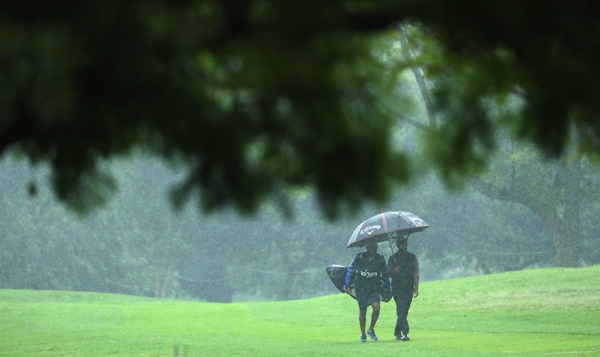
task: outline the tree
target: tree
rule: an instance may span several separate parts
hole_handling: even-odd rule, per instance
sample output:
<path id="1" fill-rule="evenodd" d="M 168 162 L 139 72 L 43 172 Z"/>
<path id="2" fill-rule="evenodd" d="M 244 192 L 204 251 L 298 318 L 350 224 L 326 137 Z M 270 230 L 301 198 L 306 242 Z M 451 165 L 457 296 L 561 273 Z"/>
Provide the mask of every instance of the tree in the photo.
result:
<path id="1" fill-rule="evenodd" d="M 69 2 L 5 2 L 1 3 L 0 60 L 4 69 L 0 79 L 0 155 L 17 149 L 33 162 L 48 162 L 52 166 L 54 189 L 59 198 L 81 212 L 103 203 L 112 189 L 96 165 L 99 160 L 129 153 L 133 147 L 142 146 L 164 159 L 184 162 L 188 168 L 188 177 L 181 182 L 174 201 L 179 204 L 196 191 L 207 211 L 230 203 L 242 212 L 254 212 L 263 198 L 280 195 L 287 187 L 313 186 L 328 217 L 334 217 L 339 207 L 356 208 L 362 201 L 385 201 L 395 184 L 409 181 L 409 158 L 391 148 L 389 133 L 394 121 L 381 103 L 388 92 L 387 73 L 373 53 L 377 38 L 407 19 L 427 26 L 445 63 L 436 70 L 441 79 L 447 67 L 460 73 L 459 81 L 439 82 L 432 100 L 435 110 L 451 118 L 430 135 L 434 162 L 448 177 L 482 167 L 492 148 L 493 126 L 481 107 L 482 96 L 522 92 L 526 102 L 514 136 L 529 139 L 548 154 L 558 156 L 564 151 L 572 127 L 580 134 L 577 151 L 597 158 L 600 131 L 598 89 L 600 46 L 596 40 L 598 16 L 594 1 L 581 1 L 565 6 L 563 2 L 521 1 L 389 1 L 367 2 L 358 0 L 318 1 L 237 1 L 205 0 L 172 2 L 107 0 L 102 2 L 82 2 L 74 6 Z M 457 101 L 447 101 L 452 93 Z"/>
<path id="2" fill-rule="evenodd" d="M 524 205 L 541 218 L 553 237 L 555 254 L 555 265 L 563 267 L 574 267 L 579 266 L 579 245 L 582 198 L 583 192 L 581 188 L 583 179 L 582 159 L 570 160 L 566 158 L 557 163 L 546 163 L 530 148 L 517 148 L 506 159 L 496 161 L 496 167 L 491 169 L 485 179 L 472 179 L 473 186 L 481 193 L 490 198 L 518 203 Z"/>
<path id="3" fill-rule="evenodd" d="M 124 263 L 117 254 L 118 250 L 114 245 L 114 241 L 105 226 L 98 229 L 87 219 L 78 219 L 53 200 L 52 193 L 47 187 L 40 185 L 36 199 L 27 199 L 27 180 L 34 180 L 47 176 L 48 172 L 47 168 L 32 168 L 12 160 L 1 160 L 0 209 L 0 281 L 3 288 L 52 289 L 90 291 L 103 291 L 106 287 L 105 276 L 119 276 L 121 272 L 117 266 Z"/>
<path id="4" fill-rule="evenodd" d="M 466 179 L 478 192 L 490 198 L 521 204 L 539 216 L 553 238 L 557 266 L 578 267 L 580 259 L 579 249 L 581 213 L 584 192 L 593 197 L 595 191 L 593 186 L 584 190 L 584 181 L 590 169 L 575 150 L 579 148 L 581 137 L 579 128 L 569 128 L 569 146 L 564 146 L 565 153 L 557 160 L 549 162 L 532 147 L 514 142 L 507 133 L 512 129 L 516 118 L 523 115 L 523 108 L 527 102 L 523 92 L 516 91 L 499 96 L 495 91 L 486 91 L 492 84 L 485 81 L 474 86 L 471 90 L 481 91 L 481 97 L 465 105 L 473 107 L 469 110 L 453 103 L 466 103 L 461 98 L 465 95 L 461 89 L 443 94 L 447 110 L 440 112 L 433 111 L 430 92 L 437 92 L 438 97 L 454 83 L 460 82 L 465 74 L 465 67 L 445 69 L 442 76 L 435 73 L 440 64 L 435 62 L 435 46 L 424 46 L 428 39 L 428 32 L 418 32 L 419 28 L 412 28 L 412 36 L 408 35 L 407 27 L 401 27 L 399 31 L 402 58 L 411 65 L 426 111 L 429 124 L 411 122 L 417 127 L 438 137 L 449 135 L 450 139 L 441 139 L 440 152 L 449 162 L 456 162 L 456 147 L 465 150 L 471 150 L 475 162 L 488 163 L 485 177 Z M 467 137 L 452 137 L 456 132 L 448 123 L 454 120 L 474 120 L 463 116 L 470 111 L 488 118 L 488 128 L 484 128 L 485 134 L 483 140 L 476 141 Z M 436 131 L 438 119 L 445 131 Z M 523 262 L 525 266 L 536 263 L 534 259 Z M 482 157 L 482 153 L 489 155 L 489 160 Z M 474 128 L 478 131 L 476 123 L 472 122 Z M 430 77 L 426 84 L 425 76 Z M 499 128 L 491 130 L 495 125 Z"/>

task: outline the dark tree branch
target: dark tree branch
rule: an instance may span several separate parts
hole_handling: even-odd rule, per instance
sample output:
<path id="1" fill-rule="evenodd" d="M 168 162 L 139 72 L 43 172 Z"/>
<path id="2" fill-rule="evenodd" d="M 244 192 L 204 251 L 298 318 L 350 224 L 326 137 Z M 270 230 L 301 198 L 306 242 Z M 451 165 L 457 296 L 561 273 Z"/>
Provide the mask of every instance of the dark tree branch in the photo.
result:
<path id="1" fill-rule="evenodd" d="M 426 85 L 422 71 L 424 69 L 411 64 L 410 68 L 419 87 L 420 91 L 427 113 L 430 125 L 430 127 L 435 128 L 437 127 L 437 121 L 432 100 L 429 94 L 429 90 Z M 399 29 L 401 45 L 401 53 L 408 63 L 414 63 L 414 56 L 411 54 L 408 42 L 408 37 L 406 29 L 406 25 L 401 25 Z"/>

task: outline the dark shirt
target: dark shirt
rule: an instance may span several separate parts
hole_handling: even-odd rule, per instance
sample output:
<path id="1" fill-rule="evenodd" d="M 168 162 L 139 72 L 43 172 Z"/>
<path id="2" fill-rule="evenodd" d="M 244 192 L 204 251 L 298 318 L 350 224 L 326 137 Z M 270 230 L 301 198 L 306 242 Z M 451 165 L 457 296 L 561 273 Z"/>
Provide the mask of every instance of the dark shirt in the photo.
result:
<path id="1" fill-rule="evenodd" d="M 392 291 L 398 291 L 403 290 L 412 292 L 417 281 L 418 281 L 419 273 L 418 259 L 413 253 L 398 251 L 389 258 L 386 270 L 391 279 Z M 392 270 L 396 267 L 400 267 L 400 272 L 396 273 Z"/>
<path id="2" fill-rule="evenodd" d="M 376 253 L 372 255 L 366 252 L 357 254 L 348 268 L 345 280 L 345 285 L 349 286 L 353 281 L 357 290 L 370 291 L 374 292 L 382 290 L 381 289 L 382 280 L 389 288 L 389 279 L 387 278 L 385 260 L 383 255 Z"/>

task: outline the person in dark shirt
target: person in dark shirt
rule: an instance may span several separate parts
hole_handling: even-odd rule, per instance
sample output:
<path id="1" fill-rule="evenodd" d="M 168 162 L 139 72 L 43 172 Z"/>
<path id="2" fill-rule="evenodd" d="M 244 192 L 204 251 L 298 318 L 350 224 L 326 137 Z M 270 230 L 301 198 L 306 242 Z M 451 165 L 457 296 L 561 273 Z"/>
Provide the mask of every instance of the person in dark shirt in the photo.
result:
<path id="1" fill-rule="evenodd" d="M 413 297 L 416 298 L 419 294 L 419 266 L 417 256 L 407 251 L 408 243 L 406 237 L 401 237 L 395 242 L 399 250 L 389 258 L 386 269 L 387 274 L 390 276 L 393 296 L 396 304 L 397 320 L 394 333 L 397 340 L 410 341 L 409 332 L 409 325 L 407 317 L 412 301 Z"/>
<path id="2" fill-rule="evenodd" d="M 359 310 L 359 322 L 361 333 L 360 342 L 366 342 L 366 334 L 368 334 L 373 341 L 379 340 L 375 333 L 374 329 L 379 316 L 382 287 L 388 291 L 390 290 L 389 280 L 386 273 L 386 265 L 384 256 L 377 253 L 377 243 L 372 243 L 366 246 L 366 252 L 362 252 L 356 255 L 348 269 L 346 274 L 345 281 L 346 293 L 351 294 L 351 287 L 353 282 L 354 284 Z M 370 325 L 369 329 L 365 333 L 367 308 L 370 304 L 372 311 Z"/>

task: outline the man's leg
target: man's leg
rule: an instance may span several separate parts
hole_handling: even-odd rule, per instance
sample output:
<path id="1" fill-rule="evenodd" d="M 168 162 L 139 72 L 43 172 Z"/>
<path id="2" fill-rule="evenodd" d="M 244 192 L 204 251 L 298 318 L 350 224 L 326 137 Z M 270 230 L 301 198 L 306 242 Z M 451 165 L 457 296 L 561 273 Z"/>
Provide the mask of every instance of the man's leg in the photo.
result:
<path id="1" fill-rule="evenodd" d="M 376 324 L 380 313 L 380 304 L 379 302 L 375 302 L 370 306 L 372 306 L 372 310 L 370 326 L 369 330 L 374 330 Z"/>
<path id="2" fill-rule="evenodd" d="M 366 317 L 367 309 L 359 309 L 359 323 L 361 332 L 361 336 L 365 336 L 366 334 L 365 329 L 366 321 Z"/>
<path id="3" fill-rule="evenodd" d="M 402 308 L 402 301 L 399 295 L 395 294 L 393 296 L 396 306 L 397 320 L 394 332 L 394 335 L 397 337 L 401 336 L 401 332 L 402 328 L 401 324 Z"/>
<path id="4" fill-rule="evenodd" d="M 364 290 L 358 289 L 356 291 L 356 299 L 358 303 L 359 311 L 359 324 L 361 332 L 361 337 L 360 341 L 365 343 L 366 339 L 366 327 L 365 329 L 366 321 L 366 317 L 367 311 L 369 304 L 368 299 L 368 295 L 365 294 Z"/>
<path id="5" fill-rule="evenodd" d="M 369 329 L 367 333 L 373 341 L 379 340 L 375 333 L 374 329 L 378 319 L 380 312 L 380 296 L 378 292 L 370 295 L 369 298 L 369 302 L 372 308 L 371 320 Z"/>
<path id="6" fill-rule="evenodd" d="M 400 294 L 393 296 L 396 302 L 397 310 L 397 322 L 395 332 L 396 336 L 404 335 L 404 336 L 408 335 L 409 331 L 409 326 L 407 318 L 408 313 L 412 300 L 412 295 L 407 292 L 401 292 Z"/>

